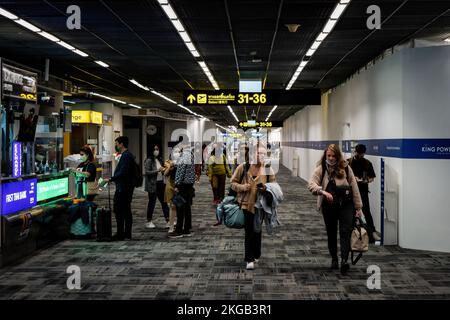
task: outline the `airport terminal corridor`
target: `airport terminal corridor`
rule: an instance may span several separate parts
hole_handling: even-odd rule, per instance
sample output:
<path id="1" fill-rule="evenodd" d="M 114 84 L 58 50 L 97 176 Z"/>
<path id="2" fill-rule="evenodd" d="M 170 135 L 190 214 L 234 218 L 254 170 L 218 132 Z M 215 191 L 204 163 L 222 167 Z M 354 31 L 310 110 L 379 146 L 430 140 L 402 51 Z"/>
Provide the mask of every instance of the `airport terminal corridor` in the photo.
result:
<path id="1" fill-rule="evenodd" d="M 291 174 L 284 166 L 276 176 L 285 196 L 278 213 L 281 224 L 272 237 L 263 229 L 262 255 L 254 270 L 246 270 L 244 259 L 244 231 L 213 225 L 216 221 L 212 201 L 212 192 L 206 175 L 202 175 L 200 183 L 195 185 L 196 193 L 192 210 L 192 237 L 168 239 L 161 207 L 157 204 L 154 216 L 155 229 L 145 229 L 145 210 L 147 203 L 147 194 L 141 189 L 136 190 L 132 205 L 134 224 L 133 241 L 99 242 L 92 240 L 67 240 L 35 253 L 21 262 L 0 269 L 0 299 L 121 299 L 246 300 L 255 299 L 259 300 L 360 299 L 376 300 L 383 299 L 450 299 L 450 254 L 402 249 L 396 246 L 370 246 L 369 250 L 345 277 L 336 270 L 331 271 L 323 218 L 315 209 L 316 198 L 309 193 L 305 182 Z M 66 283 L 69 276 L 65 270 L 71 265 L 78 265 L 81 271 L 81 290 L 68 290 Z M 381 289 L 369 290 L 366 285 L 368 277 L 367 271 L 368 265 L 377 265 L 381 271 Z M 104 190 L 98 202 L 100 206 L 107 204 L 107 194 Z"/>

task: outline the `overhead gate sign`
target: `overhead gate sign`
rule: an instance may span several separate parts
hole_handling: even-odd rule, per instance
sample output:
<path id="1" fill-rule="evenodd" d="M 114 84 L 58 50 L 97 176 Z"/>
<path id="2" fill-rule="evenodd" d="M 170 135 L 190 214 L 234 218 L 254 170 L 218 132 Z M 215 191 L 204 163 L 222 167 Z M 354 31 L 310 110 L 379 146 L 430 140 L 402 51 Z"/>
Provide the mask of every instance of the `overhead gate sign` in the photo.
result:
<path id="1" fill-rule="evenodd" d="M 199 105 L 210 106 L 225 105 L 244 106 L 256 106 L 265 105 L 269 106 L 276 105 L 321 105 L 321 93 L 320 89 L 304 89 L 300 90 L 264 90 L 261 92 L 248 93 L 250 92 L 240 92 L 237 90 L 184 90 L 183 103 L 186 106 L 195 106 Z"/>

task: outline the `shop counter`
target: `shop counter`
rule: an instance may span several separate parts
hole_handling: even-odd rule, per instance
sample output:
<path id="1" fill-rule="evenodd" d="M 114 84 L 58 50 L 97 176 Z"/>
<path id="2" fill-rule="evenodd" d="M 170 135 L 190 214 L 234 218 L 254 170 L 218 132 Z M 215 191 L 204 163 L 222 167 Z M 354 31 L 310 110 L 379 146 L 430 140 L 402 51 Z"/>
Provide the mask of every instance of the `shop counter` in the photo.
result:
<path id="1" fill-rule="evenodd" d="M 61 240 L 68 238 L 70 227 L 68 223 L 68 208 L 74 200 L 68 196 L 68 190 L 69 176 L 67 172 L 27 177 L 20 179 L 8 179 L 2 180 L 1 197 L 2 195 L 1 238 L 1 252 L 0 265 L 6 265 L 30 254 L 34 251 Z"/>

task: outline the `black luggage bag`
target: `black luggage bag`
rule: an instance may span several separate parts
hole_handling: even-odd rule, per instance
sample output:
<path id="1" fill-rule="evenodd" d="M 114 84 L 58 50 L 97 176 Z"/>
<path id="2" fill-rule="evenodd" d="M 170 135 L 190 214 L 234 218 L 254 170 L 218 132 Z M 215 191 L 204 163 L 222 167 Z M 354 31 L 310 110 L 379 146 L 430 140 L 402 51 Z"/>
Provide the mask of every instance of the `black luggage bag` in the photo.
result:
<path id="1" fill-rule="evenodd" d="M 110 187 L 108 182 L 108 200 L 109 206 L 107 209 L 106 207 L 98 208 L 96 212 L 97 222 L 96 220 L 97 226 L 97 241 L 112 241 L 112 216 L 111 211 L 112 213 L 111 206 Z"/>

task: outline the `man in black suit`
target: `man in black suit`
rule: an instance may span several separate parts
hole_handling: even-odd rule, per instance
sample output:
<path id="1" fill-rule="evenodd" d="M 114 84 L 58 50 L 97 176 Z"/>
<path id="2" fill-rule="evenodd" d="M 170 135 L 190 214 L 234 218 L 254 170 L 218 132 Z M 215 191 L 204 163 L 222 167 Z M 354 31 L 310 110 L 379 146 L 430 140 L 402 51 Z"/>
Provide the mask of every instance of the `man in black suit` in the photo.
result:
<path id="1" fill-rule="evenodd" d="M 113 236 L 113 240 L 122 240 L 126 239 L 131 240 L 132 234 L 132 217 L 131 204 L 134 190 L 133 179 L 134 172 L 133 168 L 135 159 L 133 154 L 128 151 L 129 138 L 125 136 L 121 136 L 115 139 L 115 150 L 121 154 L 119 162 L 116 167 L 113 176 L 109 181 L 116 183 L 116 189 L 113 202 L 115 216 L 117 225 L 117 233 Z"/>

